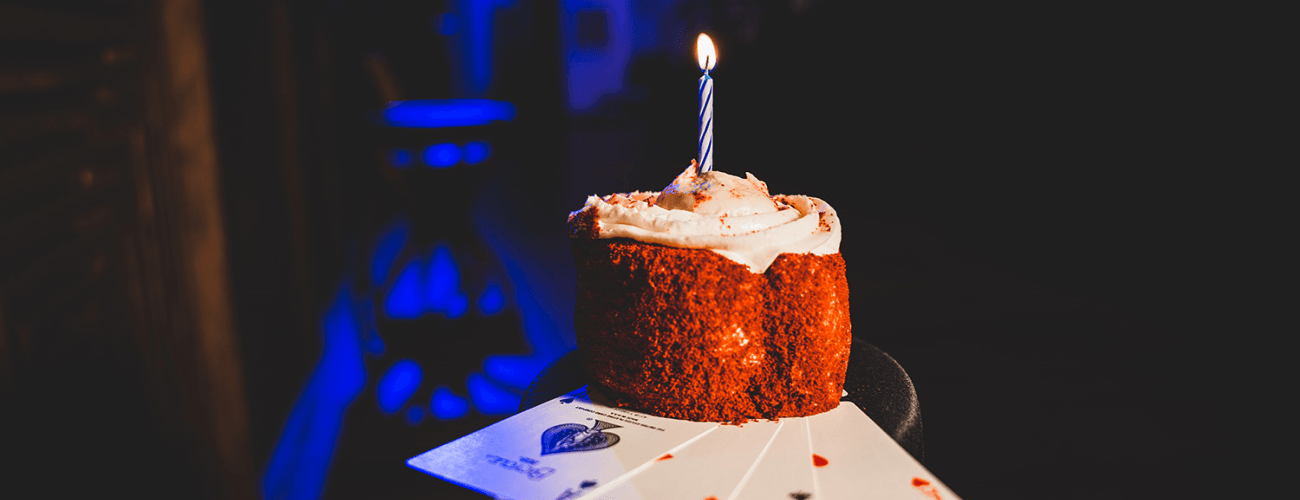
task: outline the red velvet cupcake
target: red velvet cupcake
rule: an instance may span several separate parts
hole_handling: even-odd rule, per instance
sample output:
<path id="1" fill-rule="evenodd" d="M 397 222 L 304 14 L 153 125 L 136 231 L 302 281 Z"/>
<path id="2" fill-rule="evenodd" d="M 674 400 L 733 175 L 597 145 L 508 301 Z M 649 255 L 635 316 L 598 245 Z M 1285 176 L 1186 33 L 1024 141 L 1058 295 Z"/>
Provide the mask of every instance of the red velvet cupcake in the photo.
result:
<path id="1" fill-rule="evenodd" d="M 577 300 L 575 323 L 580 354 L 589 374 L 617 404 L 657 415 L 697 421 L 743 422 L 749 419 L 808 416 L 837 407 L 841 394 L 852 339 L 844 261 L 839 252 L 840 226 L 833 208 L 819 199 L 803 196 L 770 196 L 765 184 L 750 175 L 741 178 L 714 171 L 699 173 L 695 163 L 659 194 L 640 192 L 589 198 L 583 209 L 570 214 L 568 224 L 577 271 Z"/>

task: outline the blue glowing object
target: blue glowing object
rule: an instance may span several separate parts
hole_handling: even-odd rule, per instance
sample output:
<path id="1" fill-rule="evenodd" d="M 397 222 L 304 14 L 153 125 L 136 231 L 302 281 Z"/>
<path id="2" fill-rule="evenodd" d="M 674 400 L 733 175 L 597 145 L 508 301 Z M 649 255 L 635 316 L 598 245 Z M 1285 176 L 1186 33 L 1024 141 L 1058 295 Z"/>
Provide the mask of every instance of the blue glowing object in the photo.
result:
<path id="1" fill-rule="evenodd" d="M 402 149 L 395 149 L 389 152 L 388 159 L 390 165 L 399 168 L 404 168 L 410 166 L 412 157 L 409 151 Z"/>
<path id="2" fill-rule="evenodd" d="M 384 284 L 392 267 L 406 240 L 408 231 L 406 223 L 397 223 L 385 232 L 376 246 L 371 264 L 371 275 L 372 283 L 377 286 Z"/>
<path id="3" fill-rule="evenodd" d="M 474 406 L 479 412 L 488 415 L 502 415 L 515 413 L 518 409 L 521 400 L 521 396 L 498 386 L 486 377 L 478 373 L 471 373 L 467 380 L 467 387 Z"/>
<path id="4" fill-rule="evenodd" d="M 503 310 L 505 306 L 505 297 L 501 289 L 498 285 L 493 284 L 488 286 L 479 298 L 478 305 L 481 312 L 486 315 L 490 315 L 495 314 Z"/>
<path id="5" fill-rule="evenodd" d="M 293 407 L 284 430 L 274 449 L 263 480 L 263 493 L 266 499 L 320 499 L 329 464 L 342 427 L 343 417 L 349 405 L 365 387 L 366 380 L 360 345 L 361 328 L 356 316 L 348 284 L 343 284 L 323 319 L 323 353 L 303 392 Z"/>
<path id="6" fill-rule="evenodd" d="M 448 388 L 444 386 L 440 386 L 434 392 L 431 400 L 430 409 L 435 419 L 442 420 L 452 420 L 464 417 L 468 412 L 470 408 L 470 403 L 466 398 L 456 395 Z"/>
<path id="7" fill-rule="evenodd" d="M 384 304 L 385 313 L 391 318 L 402 319 L 412 319 L 417 318 L 424 312 L 426 303 L 422 282 L 422 266 L 420 260 L 413 260 L 401 271 L 389 292 Z"/>
<path id="8" fill-rule="evenodd" d="M 434 250 L 431 263 L 427 277 L 427 284 L 425 289 L 427 304 L 430 310 L 438 312 L 450 312 L 459 293 L 460 273 L 449 248 L 444 245 L 439 245 Z"/>
<path id="9" fill-rule="evenodd" d="M 411 262 L 399 273 L 384 302 L 385 312 L 392 319 L 415 319 L 428 312 L 443 313 L 449 318 L 460 318 L 469 310 L 469 299 L 460 290 L 460 272 L 449 248 L 443 244 L 435 248 L 425 268 L 425 261 L 417 260 Z"/>
<path id="10" fill-rule="evenodd" d="M 462 155 L 461 150 L 457 145 L 449 143 L 442 143 L 429 146 L 425 149 L 423 157 L 426 164 L 435 168 L 445 168 L 453 166 L 460 161 Z"/>
<path id="11" fill-rule="evenodd" d="M 515 115 L 515 106 L 509 102 L 484 99 L 445 99 L 443 100 L 427 100 L 393 101 L 383 112 L 383 120 L 388 126 L 410 128 L 439 128 L 487 125 L 495 121 L 511 121 Z"/>
<path id="12" fill-rule="evenodd" d="M 392 414 L 398 411 L 414 393 L 422 381 L 422 370 L 418 364 L 410 360 L 401 360 L 394 364 L 380 380 L 377 387 L 377 395 L 380 408 L 386 413 Z"/>
<path id="13" fill-rule="evenodd" d="M 448 318 L 454 319 L 459 318 L 465 315 L 469 308 L 469 301 L 468 297 L 461 293 L 457 293 L 449 298 L 446 305 L 445 313 Z"/>
<path id="14" fill-rule="evenodd" d="M 488 145 L 485 141 L 474 141 L 466 144 L 463 149 L 463 159 L 467 164 L 474 165 L 481 163 L 490 156 L 490 149 Z"/>
<path id="15" fill-rule="evenodd" d="M 323 323 L 324 337 L 324 348 L 321 361 L 318 366 L 317 373 L 321 374 L 320 379 L 326 386 L 320 390 L 332 401 L 349 401 L 357 396 L 365 386 L 365 372 L 361 356 L 361 326 L 356 316 L 353 300 L 348 291 L 349 286 L 344 284 L 338 293 L 333 304 L 326 312 Z"/>

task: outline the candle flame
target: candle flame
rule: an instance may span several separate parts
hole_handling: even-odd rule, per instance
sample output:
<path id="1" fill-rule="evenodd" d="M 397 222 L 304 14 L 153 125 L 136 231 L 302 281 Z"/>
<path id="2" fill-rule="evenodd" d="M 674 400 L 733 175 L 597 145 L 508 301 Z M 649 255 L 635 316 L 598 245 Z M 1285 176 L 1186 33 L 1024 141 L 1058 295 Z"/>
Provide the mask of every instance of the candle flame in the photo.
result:
<path id="1" fill-rule="evenodd" d="M 717 60 L 717 54 L 713 43 L 711 39 L 708 35 L 701 33 L 697 39 L 697 59 L 701 70 L 707 72 L 713 69 Z"/>

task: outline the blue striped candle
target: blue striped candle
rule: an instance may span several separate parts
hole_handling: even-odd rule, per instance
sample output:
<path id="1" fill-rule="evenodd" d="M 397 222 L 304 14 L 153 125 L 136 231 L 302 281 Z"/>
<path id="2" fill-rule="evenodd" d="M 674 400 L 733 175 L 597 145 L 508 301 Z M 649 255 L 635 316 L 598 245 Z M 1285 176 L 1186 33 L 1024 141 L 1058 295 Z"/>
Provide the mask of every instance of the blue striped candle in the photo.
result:
<path id="1" fill-rule="evenodd" d="M 716 63 L 717 56 L 714 46 L 710 38 L 704 34 L 700 34 L 697 40 L 697 57 L 699 65 L 704 74 L 699 81 L 699 140 L 698 147 L 699 169 L 700 173 L 711 171 L 713 167 L 713 79 L 709 74 Z"/>

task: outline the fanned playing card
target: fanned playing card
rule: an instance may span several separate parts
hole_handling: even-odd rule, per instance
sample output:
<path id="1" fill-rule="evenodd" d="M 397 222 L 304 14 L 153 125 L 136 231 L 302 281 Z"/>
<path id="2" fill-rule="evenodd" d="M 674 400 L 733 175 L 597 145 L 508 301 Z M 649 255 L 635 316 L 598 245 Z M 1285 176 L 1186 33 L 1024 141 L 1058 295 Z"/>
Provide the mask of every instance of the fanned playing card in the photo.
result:
<path id="1" fill-rule="evenodd" d="M 519 500 L 564 500 L 583 496 L 716 428 L 718 423 L 694 422 L 664 418 L 613 407 L 584 387 L 410 459 L 409 466 L 454 483 L 491 495 Z"/>
<path id="2" fill-rule="evenodd" d="M 814 493 L 815 487 L 807 418 L 783 418 L 779 420 L 780 428 L 765 451 L 754 465 L 752 472 L 739 487 L 738 491 L 729 497 L 718 496 L 719 500 L 726 498 L 738 500 L 808 500 L 819 498 Z"/>
<path id="3" fill-rule="evenodd" d="M 520 500 L 646 500 L 692 498 L 722 500 L 906 499 L 911 500 L 960 500 L 853 403 L 845 400 L 834 410 L 809 417 L 752 422 L 739 426 L 669 419 L 613 407 L 598 394 L 585 387 L 408 460 L 407 465 L 443 479 L 500 498 Z"/>
<path id="4" fill-rule="evenodd" d="M 843 401 L 836 409 L 807 418 L 817 486 L 817 499 L 902 499 L 925 500 L 961 500 L 920 464 L 860 409 L 850 401 Z"/>
<path id="5" fill-rule="evenodd" d="M 756 461 L 770 446 L 774 437 L 785 422 L 762 421 L 746 423 L 742 426 L 721 425 L 692 441 L 657 458 L 642 470 L 628 474 L 606 487 L 592 493 L 592 498 L 600 500 L 665 499 L 726 499 L 739 484 L 753 473 Z"/>

